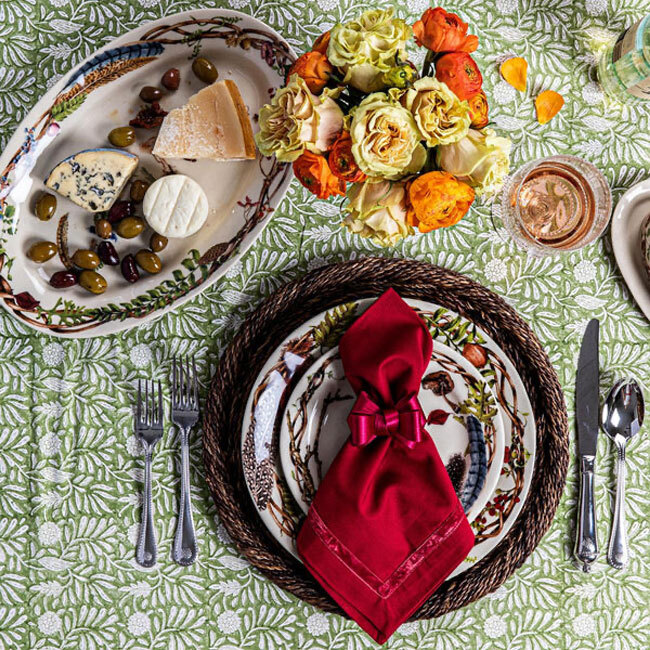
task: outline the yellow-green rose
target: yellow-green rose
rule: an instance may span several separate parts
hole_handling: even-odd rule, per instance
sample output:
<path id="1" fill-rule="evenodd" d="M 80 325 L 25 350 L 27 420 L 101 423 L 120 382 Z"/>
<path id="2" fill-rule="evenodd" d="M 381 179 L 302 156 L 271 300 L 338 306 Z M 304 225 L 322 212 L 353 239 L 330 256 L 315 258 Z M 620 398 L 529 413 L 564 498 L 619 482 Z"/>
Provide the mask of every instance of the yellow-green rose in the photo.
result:
<path id="1" fill-rule="evenodd" d="M 363 183 L 353 183 L 347 193 L 348 202 L 344 209 L 347 213 L 342 225 L 354 233 L 370 239 L 379 245 L 386 246 L 394 245 L 405 236 L 413 234 L 414 230 L 407 222 L 406 192 L 404 183 L 386 181 L 374 179 L 369 179 Z"/>
<path id="2" fill-rule="evenodd" d="M 327 150 L 343 127 L 343 113 L 326 88 L 320 96 L 313 95 L 302 78 L 294 74 L 287 85 L 277 91 L 269 104 L 262 107 L 259 113 L 259 122 L 260 130 L 255 137 L 260 152 L 267 156 L 274 154 L 280 161 L 291 162 L 297 159 L 306 149 L 318 154 Z"/>
<path id="3" fill-rule="evenodd" d="M 400 61 L 406 59 L 405 46 L 412 34 L 412 28 L 401 19 L 393 18 L 393 8 L 369 10 L 351 22 L 336 25 L 332 28 L 327 53 L 328 60 L 345 75 L 343 81 L 364 92 L 373 92 L 384 87 L 383 75 L 388 72 Z"/>
<path id="4" fill-rule="evenodd" d="M 466 183 L 475 189 L 476 195 L 491 198 L 500 190 L 509 172 L 509 156 L 511 148 L 511 142 L 509 138 L 497 136 L 493 129 L 486 128 L 481 131 L 470 129 L 467 136 L 463 139 L 453 144 L 440 146 L 437 151 L 437 162 L 440 168 L 454 175 L 458 180 Z"/>
<path id="5" fill-rule="evenodd" d="M 350 126 L 352 145 L 351 149 L 356 162 L 361 170 L 370 177 L 380 177 L 390 180 L 396 180 L 406 175 L 420 170 L 426 160 L 426 151 L 420 142 L 421 138 L 416 122 L 410 112 L 398 103 L 392 100 L 384 93 L 373 93 L 365 98 L 353 111 Z"/>
<path id="6" fill-rule="evenodd" d="M 412 113 L 423 139 L 430 148 L 442 144 L 452 144 L 464 138 L 467 134 L 470 127 L 471 117 L 468 102 L 459 100 L 446 84 L 432 77 L 426 77 L 416 80 L 411 88 L 402 92 L 400 98 L 400 103 Z"/>

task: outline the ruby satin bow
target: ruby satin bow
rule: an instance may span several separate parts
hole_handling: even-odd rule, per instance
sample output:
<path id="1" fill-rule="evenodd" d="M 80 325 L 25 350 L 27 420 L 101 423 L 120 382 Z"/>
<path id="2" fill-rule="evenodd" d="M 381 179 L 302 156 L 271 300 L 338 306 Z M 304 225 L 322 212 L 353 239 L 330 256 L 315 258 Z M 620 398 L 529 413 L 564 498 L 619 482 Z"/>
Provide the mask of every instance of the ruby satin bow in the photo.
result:
<path id="1" fill-rule="evenodd" d="M 393 408 L 382 408 L 363 390 L 359 396 L 347 420 L 351 433 L 351 443 L 356 446 L 363 446 L 369 443 L 377 437 L 392 436 L 411 449 L 427 435 L 424 429 L 426 421 L 418 400 L 415 396 L 402 400 Z"/>

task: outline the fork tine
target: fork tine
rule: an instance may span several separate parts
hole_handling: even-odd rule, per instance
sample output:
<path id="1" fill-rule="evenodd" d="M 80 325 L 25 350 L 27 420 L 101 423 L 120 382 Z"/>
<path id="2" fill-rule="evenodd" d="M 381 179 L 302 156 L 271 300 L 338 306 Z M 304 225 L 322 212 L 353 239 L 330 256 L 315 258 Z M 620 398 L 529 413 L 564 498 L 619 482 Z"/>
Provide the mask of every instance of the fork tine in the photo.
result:
<path id="1" fill-rule="evenodd" d="M 163 419 L 163 407 L 162 394 L 161 383 L 162 382 L 158 381 L 158 418 L 157 423 L 159 426 L 162 425 Z"/>
<path id="2" fill-rule="evenodd" d="M 199 405 L 198 392 L 198 375 L 196 367 L 195 357 L 192 356 L 193 380 L 193 398 L 194 404 L 193 408 L 197 410 Z"/>
<path id="3" fill-rule="evenodd" d="M 189 366 L 189 360 L 187 356 L 185 358 L 185 377 L 186 381 L 185 392 L 185 405 L 187 409 L 191 408 L 191 399 L 192 379 Z"/>
<path id="4" fill-rule="evenodd" d="M 141 380 L 139 378 L 138 383 L 138 393 L 137 398 L 136 415 L 136 419 L 137 427 L 140 427 L 142 421 L 141 416 L 142 394 Z"/>
<path id="5" fill-rule="evenodd" d="M 145 425 L 150 427 L 150 412 L 149 389 L 149 382 L 147 379 L 145 382 Z"/>
<path id="6" fill-rule="evenodd" d="M 177 359 L 175 354 L 172 363 L 172 403 L 173 407 L 177 407 L 178 395 L 177 370 Z"/>

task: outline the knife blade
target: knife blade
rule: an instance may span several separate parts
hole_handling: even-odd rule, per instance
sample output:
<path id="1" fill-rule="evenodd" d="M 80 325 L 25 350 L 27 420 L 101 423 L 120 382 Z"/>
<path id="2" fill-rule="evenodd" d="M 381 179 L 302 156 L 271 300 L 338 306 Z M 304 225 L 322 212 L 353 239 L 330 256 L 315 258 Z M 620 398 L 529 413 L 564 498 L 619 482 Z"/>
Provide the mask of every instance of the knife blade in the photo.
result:
<path id="1" fill-rule="evenodd" d="M 583 571 L 589 572 L 598 555 L 598 549 L 594 500 L 594 469 L 600 420 L 599 379 L 599 321 L 593 318 L 588 324 L 584 334 L 579 355 L 576 379 L 576 418 L 578 438 L 577 448 L 580 468 L 580 487 L 575 555 Z"/>

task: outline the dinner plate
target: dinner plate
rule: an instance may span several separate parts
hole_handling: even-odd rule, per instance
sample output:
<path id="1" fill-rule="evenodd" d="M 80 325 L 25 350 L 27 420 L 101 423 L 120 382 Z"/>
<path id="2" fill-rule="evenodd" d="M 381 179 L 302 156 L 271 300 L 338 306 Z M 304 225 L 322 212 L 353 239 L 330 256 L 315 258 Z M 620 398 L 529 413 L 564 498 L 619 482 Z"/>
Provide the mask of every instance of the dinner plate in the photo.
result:
<path id="1" fill-rule="evenodd" d="M 418 399 L 427 419 L 426 430 L 433 440 L 450 477 L 469 521 L 473 521 L 485 505 L 495 489 L 503 463 L 504 439 L 503 422 L 494 396 L 476 368 L 459 353 L 435 340 L 430 360 L 421 381 Z M 356 396 L 346 377 L 337 346 L 314 362 L 293 389 L 281 422 L 279 448 L 282 471 L 292 495 L 302 510 L 306 514 L 323 477 L 327 474 L 332 462 L 350 435 L 347 419 Z"/>
<path id="2" fill-rule="evenodd" d="M 91 248 L 93 216 L 57 194 L 58 209 L 54 219 L 44 223 L 34 216 L 34 204 L 51 169 L 66 157 L 81 150 L 109 146 L 107 135 L 115 127 L 127 125 L 143 104 L 137 94 L 144 85 L 159 86 L 162 74 L 171 67 L 179 68 L 182 82 L 176 92 L 166 92 L 160 102 L 165 111 L 184 105 L 190 96 L 206 85 L 191 72 L 192 56 L 199 54 L 215 63 L 221 79 L 232 79 L 237 84 L 251 119 L 284 82 L 285 64 L 296 58 L 292 49 L 275 31 L 252 17 L 231 10 L 195 9 L 153 22 L 127 33 L 92 55 L 76 70 L 53 86 L 20 124 L 0 159 L 0 302 L 15 316 L 27 324 L 56 335 L 91 336 L 119 331 L 153 318 L 188 300 L 221 277 L 255 241 L 282 199 L 290 182 L 289 167 L 269 158 L 232 162 L 171 160 L 172 170 L 192 176 L 208 194 L 210 210 L 207 222 L 197 234 L 185 239 L 172 239 L 160 255 L 164 269 L 157 275 L 145 275 L 136 284 L 128 284 L 117 267 L 103 267 L 101 272 L 109 283 L 106 292 L 96 296 L 77 286 L 62 290 L 51 287 L 48 281 L 53 272 L 64 269 L 57 256 L 41 265 L 30 261 L 25 253 L 36 240 L 55 241 L 60 216 L 69 213 L 68 249 Z M 140 157 L 140 165 L 134 177 L 150 180 L 170 170 L 150 154 L 156 130 L 137 129 L 138 142 L 127 149 Z M 113 242 L 120 257 L 147 247 L 149 228 L 139 238 Z"/>
<path id="3" fill-rule="evenodd" d="M 641 229 L 643 221 L 650 213 L 650 179 L 639 183 L 628 189 L 618 202 L 613 215 L 611 226 L 612 245 L 616 260 L 622 275 L 632 295 L 645 316 L 650 320 L 650 285 L 643 265 L 641 249 Z"/>
<path id="4" fill-rule="evenodd" d="M 364 299 L 343 304 L 313 317 L 297 328 L 274 350 L 261 370 L 250 393 L 242 422 L 241 445 L 243 472 L 248 490 L 262 522 L 281 546 L 297 558 L 295 539 L 304 514 L 292 496 L 283 474 L 279 454 L 280 423 L 293 387 L 314 362 L 336 345 L 351 323 L 373 303 L 374 299 Z M 485 332 L 463 316 L 436 304 L 406 298 L 407 303 L 417 311 L 427 324 L 434 341 L 440 341 L 461 354 L 476 367 L 496 398 L 503 417 L 505 440 L 503 466 L 492 497 L 471 524 L 476 537 L 473 551 L 449 577 L 462 573 L 486 555 L 503 539 L 521 511 L 532 480 L 536 442 L 533 410 L 522 381 L 509 358 Z"/>

